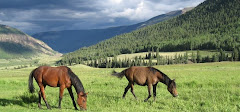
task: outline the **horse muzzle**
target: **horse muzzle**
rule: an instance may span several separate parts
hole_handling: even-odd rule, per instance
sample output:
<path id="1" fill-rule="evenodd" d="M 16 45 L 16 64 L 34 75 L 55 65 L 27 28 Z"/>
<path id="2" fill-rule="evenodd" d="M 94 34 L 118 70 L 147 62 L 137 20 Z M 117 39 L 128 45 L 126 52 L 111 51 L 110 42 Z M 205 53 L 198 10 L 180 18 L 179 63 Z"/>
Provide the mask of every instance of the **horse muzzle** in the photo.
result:
<path id="1" fill-rule="evenodd" d="M 173 97 L 178 97 L 178 93 L 177 95 L 173 95 Z"/>
<path id="2" fill-rule="evenodd" d="M 80 108 L 81 111 L 86 111 L 88 109 Z"/>

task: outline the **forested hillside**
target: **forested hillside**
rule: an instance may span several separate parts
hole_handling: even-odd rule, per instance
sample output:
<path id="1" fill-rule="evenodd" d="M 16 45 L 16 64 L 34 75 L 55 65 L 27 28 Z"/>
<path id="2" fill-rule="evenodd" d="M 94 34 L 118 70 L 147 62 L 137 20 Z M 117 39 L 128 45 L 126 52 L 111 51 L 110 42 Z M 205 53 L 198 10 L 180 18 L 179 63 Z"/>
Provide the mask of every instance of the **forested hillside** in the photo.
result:
<path id="1" fill-rule="evenodd" d="M 163 22 L 140 29 L 126 34 L 120 35 L 97 44 L 86 48 L 82 48 L 72 53 L 65 55 L 62 62 L 72 61 L 78 59 L 82 60 L 91 59 L 96 59 L 114 56 L 115 55 L 129 53 L 144 52 L 153 49 L 155 52 L 158 48 L 161 51 L 175 51 L 203 49 L 208 50 L 216 50 L 221 49 L 229 51 L 233 51 L 234 48 L 239 48 L 240 40 L 240 12 L 239 14 L 240 6 L 240 0 L 207 0 L 192 10 L 182 15 L 167 21 Z"/>

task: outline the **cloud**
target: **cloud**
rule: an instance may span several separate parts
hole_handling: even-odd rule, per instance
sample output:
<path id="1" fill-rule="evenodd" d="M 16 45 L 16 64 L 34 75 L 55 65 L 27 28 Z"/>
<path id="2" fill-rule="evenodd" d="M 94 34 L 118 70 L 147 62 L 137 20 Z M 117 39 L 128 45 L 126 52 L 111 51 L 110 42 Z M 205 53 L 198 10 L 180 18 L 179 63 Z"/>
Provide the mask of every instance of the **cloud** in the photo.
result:
<path id="1" fill-rule="evenodd" d="M 109 1 L 105 3 L 99 2 L 99 3 L 102 7 L 100 8 L 101 12 L 109 17 L 116 18 L 127 18 L 131 20 L 142 21 L 151 18 L 151 17 L 166 13 L 174 10 L 178 10 L 186 7 L 190 7 L 195 6 L 204 1 L 205 0 L 158 0 L 160 1 L 152 0 L 116 0 L 118 1 L 110 0 L 106 0 Z"/>
<path id="2" fill-rule="evenodd" d="M 40 29 L 42 28 L 37 25 L 29 22 L 22 22 L 8 21 L 4 21 L 0 20 L 0 24 L 2 24 L 10 26 L 14 28 L 21 29 L 19 30 L 26 31 L 31 31 L 33 29 Z"/>
<path id="3" fill-rule="evenodd" d="M 149 17 L 152 17 L 165 12 L 162 12 L 164 11 L 151 9 L 152 4 L 150 2 L 144 1 L 142 1 L 140 2 L 136 5 L 136 7 L 131 8 L 127 8 L 127 7 L 122 10 L 117 12 L 118 11 L 114 11 L 111 13 L 109 13 L 109 16 L 114 18 L 119 17 L 123 18 L 127 18 L 131 20 L 137 20 L 139 21 L 149 19 Z"/>
<path id="4" fill-rule="evenodd" d="M 19 29 L 25 32 L 30 34 L 38 32 L 54 30 L 62 30 L 85 29 L 102 28 L 112 26 L 119 26 L 124 25 L 133 24 L 144 21 L 158 15 L 166 13 L 175 10 L 181 9 L 185 7 L 195 6 L 204 1 L 205 0 L 0 0 L 0 24 L 5 24 Z"/>

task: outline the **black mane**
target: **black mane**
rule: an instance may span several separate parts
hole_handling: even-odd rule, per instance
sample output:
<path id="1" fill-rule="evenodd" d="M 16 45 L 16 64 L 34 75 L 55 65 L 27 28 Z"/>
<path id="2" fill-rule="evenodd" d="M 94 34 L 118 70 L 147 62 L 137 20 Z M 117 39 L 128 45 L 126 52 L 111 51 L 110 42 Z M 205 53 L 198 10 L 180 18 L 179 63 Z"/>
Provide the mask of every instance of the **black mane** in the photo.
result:
<path id="1" fill-rule="evenodd" d="M 153 67 L 148 67 L 151 72 L 153 72 L 154 75 L 157 71 L 158 72 L 163 76 L 163 80 L 160 80 L 160 81 L 168 86 L 169 86 L 169 85 L 171 81 L 171 79 L 165 74 L 159 70 Z"/>
<path id="2" fill-rule="evenodd" d="M 81 92 L 82 92 L 86 93 L 85 92 L 84 88 L 79 78 L 72 72 L 70 68 L 68 68 L 68 74 L 70 78 L 71 82 L 71 83 L 74 87 L 77 93 L 77 94 Z"/>

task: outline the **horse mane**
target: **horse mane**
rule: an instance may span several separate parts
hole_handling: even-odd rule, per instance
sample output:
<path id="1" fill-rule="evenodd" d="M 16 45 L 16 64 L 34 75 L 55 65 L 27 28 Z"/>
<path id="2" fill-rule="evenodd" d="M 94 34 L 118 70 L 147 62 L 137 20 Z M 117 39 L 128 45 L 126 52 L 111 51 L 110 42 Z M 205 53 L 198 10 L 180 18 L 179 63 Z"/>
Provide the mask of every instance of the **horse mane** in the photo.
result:
<path id="1" fill-rule="evenodd" d="M 154 75 L 157 71 L 158 72 L 163 76 L 163 80 L 161 82 L 167 85 L 168 87 L 171 81 L 171 79 L 165 74 L 159 70 L 153 67 L 148 67 L 151 72 L 153 72 Z"/>
<path id="2" fill-rule="evenodd" d="M 78 77 L 78 76 L 73 73 L 71 69 L 67 67 L 68 69 L 68 74 L 70 78 L 71 82 L 71 83 L 74 87 L 77 93 L 77 94 L 81 92 L 84 92 L 85 94 L 85 91 L 82 83 Z"/>

